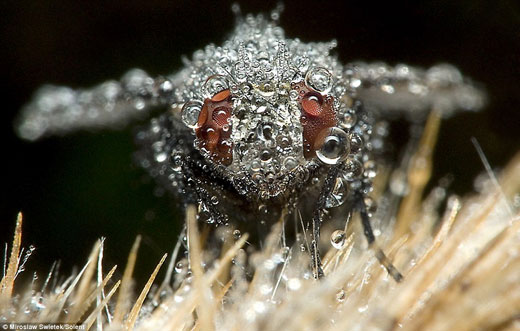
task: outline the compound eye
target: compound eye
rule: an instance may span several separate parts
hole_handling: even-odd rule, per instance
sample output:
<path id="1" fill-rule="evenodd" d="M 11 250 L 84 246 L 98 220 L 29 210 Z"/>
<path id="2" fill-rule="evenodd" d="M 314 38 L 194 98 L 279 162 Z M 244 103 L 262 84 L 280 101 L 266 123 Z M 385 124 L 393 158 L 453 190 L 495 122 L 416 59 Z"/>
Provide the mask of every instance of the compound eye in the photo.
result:
<path id="1" fill-rule="evenodd" d="M 320 137 L 320 133 L 326 132 L 325 130 L 336 126 L 337 122 L 336 113 L 334 109 L 334 97 L 325 95 L 316 90 L 318 87 L 316 81 L 323 81 L 327 82 L 326 77 L 326 73 L 320 72 L 313 74 L 317 75 L 320 74 L 323 80 L 318 80 L 319 77 L 312 76 L 315 84 L 315 88 L 308 86 L 305 81 L 292 84 L 292 88 L 298 92 L 298 101 L 300 105 L 301 115 L 300 119 L 303 129 L 303 137 L 304 157 L 308 160 L 317 156 L 317 150 L 321 149 L 323 141 L 327 135 Z M 329 144 L 326 144 L 324 152 L 326 153 L 333 147 Z M 325 82 L 321 88 L 326 90 Z"/>
<path id="2" fill-rule="evenodd" d="M 195 127 L 195 132 L 200 150 L 207 151 L 214 162 L 224 165 L 229 165 L 232 161 L 232 149 L 233 145 L 231 141 L 231 125 L 230 121 L 232 109 L 232 99 L 229 89 L 217 91 L 217 92 L 206 98 L 198 115 Z M 212 76 L 206 82 L 206 86 L 208 83 L 217 90 L 216 86 L 222 87 L 220 78 L 222 76 Z"/>
<path id="3" fill-rule="evenodd" d="M 316 117 L 320 115 L 322 111 L 323 101 L 323 99 L 322 95 L 316 92 L 307 92 L 303 97 L 301 102 L 302 110 L 303 110 L 305 114 Z"/>

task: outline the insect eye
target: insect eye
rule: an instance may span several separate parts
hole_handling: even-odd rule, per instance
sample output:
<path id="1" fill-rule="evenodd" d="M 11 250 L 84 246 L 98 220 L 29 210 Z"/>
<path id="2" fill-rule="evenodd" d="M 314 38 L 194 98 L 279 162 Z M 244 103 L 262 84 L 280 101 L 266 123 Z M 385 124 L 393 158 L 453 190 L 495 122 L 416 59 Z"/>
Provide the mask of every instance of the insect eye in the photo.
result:
<path id="1" fill-rule="evenodd" d="M 307 92 L 302 99 L 301 103 L 302 109 L 307 115 L 314 116 L 318 116 L 320 115 L 322 111 L 323 99 L 322 95 L 316 92 Z"/>
<path id="2" fill-rule="evenodd" d="M 194 128 L 197 139 L 197 143 L 200 150 L 208 151 L 212 160 L 218 164 L 227 165 L 231 164 L 232 160 L 232 149 L 233 145 L 231 141 L 231 125 L 230 121 L 232 108 L 232 101 L 229 89 L 220 90 L 205 99 L 202 107 L 198 108 L 188 103 L 183 107 L 183 116 L 188 117 L 192 124 L 197 110 L 198 110 L 197 120 L 195 125 L 188 126 Z M 223 85 L 216 83 L 221 82 L 220 76 L 212 76 L 206 81 L 206 85 L 209 83 L 212 87 L 219 86 L 220 89 Z M 184 115 L 184 109 L 187 111 Z"/>
<path id="3" fill-rule="evenodd" d="M 326 129 L 334 127 L 338 124 L 333 104 L 334 98 L 331 96 L 324 95 L 308 84 L 307 79 L 305 81 L 293 84 L 292 88 L 298 92 L 298 101 L 300 106 L 301 114 L 300 121 L 303 128 L 303 142 L 304 158 L 309 159 L 317 156 L 317 151 L 323 147 L 324 137 L 320 137 L 320 133 L 325 132 Z M 324 147 L 328 150 L 331 148 L 332 141 Z M 322 78 L 326 76 L 322 71 Z M 311 76 L 316 81 L 317 77 Z M 324 88 L 327 87 L 323 85 L 320 87 Z"/>

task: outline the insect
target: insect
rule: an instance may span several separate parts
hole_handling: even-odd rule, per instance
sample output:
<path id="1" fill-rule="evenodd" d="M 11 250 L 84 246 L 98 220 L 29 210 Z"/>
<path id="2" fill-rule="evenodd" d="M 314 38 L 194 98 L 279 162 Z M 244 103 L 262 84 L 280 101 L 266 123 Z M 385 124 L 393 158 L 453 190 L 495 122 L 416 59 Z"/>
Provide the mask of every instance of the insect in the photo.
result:
<path id="1" fill-rule="evenodd" d="M 381 63 L 354 63 L 343 65 L 331 54 L 336 41 L 309 43 L 287 38 L 277 23 L 278 11 L 274 11 L 270 19 L 260 15 L 239 16 L 235 30 L 221 46 L 209 45 L 195 52 L 178 73 L 154 78 L 139 69 L 132 69 L 118 81 L 108 81 L 90 89 L 76 90 L 65 87 L 43 86 L 22 111 L 17 128 L 20 137 L 32 140 L 55 134 L 64 134 L 75 130 L 118 127 L 149 115 L 151 109 L 161 108 L 162 113 L 150 120 L 150 124 L 137 133 L 138 159 L 141 166 L 164 187 L 185 204 L 198 204 L 201 216 L 209 223 L 225 224 L 230 221 L 247 223 L 270 222 L 280 218 L 283 209 L 302 216 L 312 228 L 310 250 L 314 278 L 323 277 L 318 246 L 321 225 L 326 211 L 342 206 L 350 212 L 359 212 L 368 243 L 373 246 L 375 239 L 370 222 L 371 206 L 369 196 L 375 171 L 375 155 L 383 148 L 384 130 L 377 130 L 387 114 L 399 112 L 419 117 L 434 107 L 447 114 L 458 109 L 479 109 L 483 104 L 483 94 L 453 66 L 441 65 L 425 70 L 405 65 L 391 67 Z M 397 282 L 402 278 L 380 249 L 376 255 Z"/>

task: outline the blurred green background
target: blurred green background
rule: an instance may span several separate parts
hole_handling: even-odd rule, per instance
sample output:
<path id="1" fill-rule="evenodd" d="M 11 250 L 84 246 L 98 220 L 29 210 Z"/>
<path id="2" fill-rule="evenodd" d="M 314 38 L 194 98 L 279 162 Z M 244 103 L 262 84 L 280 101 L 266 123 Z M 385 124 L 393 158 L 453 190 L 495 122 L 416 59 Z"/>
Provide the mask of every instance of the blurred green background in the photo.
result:
<path id="1" fill-rule="evenodd" d="M 95 239 L 106 236 L 105 266 L 123 265 L 135 236 L 140 233 L 144 237 L 136 275 L 141 282 L 150 273 L 162 254 L 171 251 L 183 222 L 174 200 L 166 196 L 158 196 L 153 182 L 132 163 L 133 128 L 115 132 L 81 133 L 30 143 L 19 140 L 13 133 L 12 122 L 19 109 L 40 85 L 49 83 L 80 87 L 87 87 L 108 79 L 119 78 L 128 68 L 141 67 L 153 75 L 169 73 L 180 68 L 182 55 L 189 55 L 210 42 L 221 43 L 234 26 L 230 1 L 109 1 L 103 2 L 62 0 L 16 1 L 7 0 L 0 3 L 0 54 L 2 73 L 2 133 L 4 149 L 0 209 L 0 243 L 10 243 L 17 212 L 21 210 L 25 216 L 23 243 L 37 248 L 27 265 L 28 275 L 37 270 L 41 278 L 56 258 L 62 260 L 62 272 L 67 275 L 73 266 L 83 265 Z M 281 23 L 289 37 L 298 37 L 305 41 L 338 39 L 337 55 L 343 62 L 361 60 L 429 66 L 441 62 L 453 63 L 465 74 L 484 85 L 491 101 L 484 112 L 460 114 L 443 123 L 436 152 L 433 182 L 450 172 L 455 178 L 449 192 L 461 194 L 471 191 L 474 177 L 482 171 L 483 167 L 470 141 L 471 135 L 477 138 L 493 167 L 502 167 L 520 147 L 520 6 L 518 1 L 423 1 L 415 5 L 400 5 L 394 2 L 385 3 L 342 1 L 325 3 L 304 0 L 286 1 Z M 240 1 L 243 12 L 267 12 L 276 6 L 275 0 L 256 3 Z M 396 132 L 397 145 L 407 133 Z"/>

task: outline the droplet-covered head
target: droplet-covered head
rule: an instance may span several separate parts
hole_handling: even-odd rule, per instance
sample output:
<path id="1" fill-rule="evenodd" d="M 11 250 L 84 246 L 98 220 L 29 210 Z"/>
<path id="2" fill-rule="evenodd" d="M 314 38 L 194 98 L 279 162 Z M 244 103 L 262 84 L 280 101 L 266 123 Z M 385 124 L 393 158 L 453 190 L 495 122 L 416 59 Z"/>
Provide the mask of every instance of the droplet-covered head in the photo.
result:
<path id="1" fill-rule="evenodd" d="M 281 28 L 261 17 L 248 16 L 236 29 L 231 38 L 220 47 L 211 45 L 196 53 L 188 68 L 190 78 L 176 96 L 184 103 L 181 115 L 183 121 L 196 134 L 195 146 L 207 160 L 241 189 L 245 187 L 262 198 L 269 198 L 279 195 L 305 174 L 309 165 L 319 163 L 334 164 L 345 160 L 350 151 L 348 135 L 339 126 L 337 112 L 346 91 L 342 75 L 343 68 L 336 58 L 330 56 L 329 52 L 336 42 L 306 44 L 296 39 L 286 39 Z"/>

